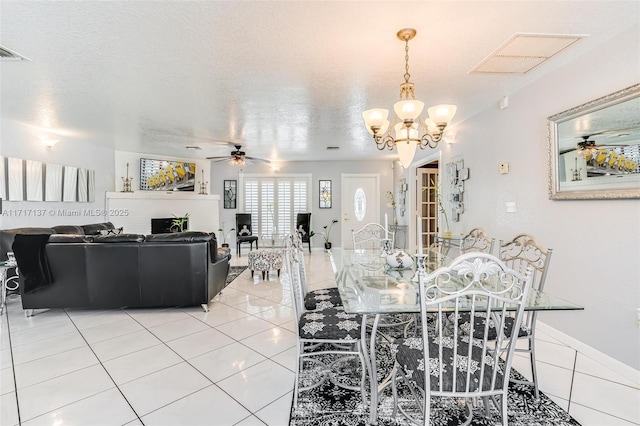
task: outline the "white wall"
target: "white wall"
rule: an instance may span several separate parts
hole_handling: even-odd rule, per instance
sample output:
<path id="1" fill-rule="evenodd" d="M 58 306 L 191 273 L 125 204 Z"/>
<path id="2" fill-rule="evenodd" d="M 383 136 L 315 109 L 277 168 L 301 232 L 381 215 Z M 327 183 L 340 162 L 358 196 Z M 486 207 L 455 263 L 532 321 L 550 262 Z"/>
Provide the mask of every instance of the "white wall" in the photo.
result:
<path id="1" fill-rule="evenodd" d="M 105 204 L 104 194 L 108 191 L 113 191 L 114 173 L 114 150 L 99 145 L 89 138 L 57 136 L 52 137 L 60 141 L 52 148 L 46 148 L 40 141 L 41 131 L 3 117 L 0 123 L 0 138 L 3 142 L 0 148 L 0 156 L 11 157 L 90 169 L 95 170 L 95 202 L 91 203 L 65 202 L 3 201 L 2 210 L 16 212 L 22 210 L 21 215 L 0 215 L 0 228 L 10 228 L 30 226 L 41 226 L 46 227 L 67 224 L 85 224 L 105 221 L 105 216 L 84 215 L 76 216 L 61 216 L 59 210 L 83 212 L 87 210 L 104 210 Z M 45 209 L 44 216 L 36 216 L 25 211 Z"/>
<path id="2" fill-rule="evenodd" d="M 387 213 L 391 221 L 392 213 L 391 208 L 386 208 L 386 192 L 393 189 L 393 178 L 392 161 L 322 161 L 298 162 L 280 163 L 278 172 L 274 172 L 269 165 L 261 163 L 247 166 L 243 169 L 223 163 L 212 163 L 211 170 L 212 193 L 222 195 L 223 181 L 232 179 L 239 181 L 239 173 L 243 172 L 249 174 L 312 174 L 311 221 L 311 229 L 319 233 L 324 225 L 330 224 L 333 219 L 341 220 L 341 201 L 340 197 L 342 173 L 380 173 L 381 205 L 380 217 Z M 319 209 L 319 180 L 332 180 L 332 209 Z M 220 212 L 220 222 L 227 230 L 235 226 L 235 214 L 242 212 L 238 209 L 225 209 L 221 205 Z M 334 247 L 342 246 L 342 237 L 340 228 L 337 223 L 331 231 L 331 239 Z M 312 239 L 312 247 L 323 247 L 323 239 L 319 236 Z M 236 239 L 232 236 L 228 242 L 233 246 Z M 238 197 L 242 196 L 239 187 Z"/>
<path id="3" fill-rule="evenodd" d="M 545 291 L 585 307 L 584 311 L 546 312 L 538 316 L 539 320 L 636 369 L 640 369 L 640 334 L 636 310 L 640 305 L 640 200 L 590 200 L 552 201 L 548 199 L 547 138 L 547 117 L 637 83 L 640 75 L 640 28 L 636 26 L 519 92 L 510 94 L 509 108 L 502 110 L 498 109 L 498 99 L 506 93 L 497 93 L 495 106 L 460 124 L 456 129 L 456 144 L 442 147 L 443 163 L 460 154 L 469 168 L 471 178 L 465 182 L 465 211 L 460 222 L 452 226 L 454 232 L 463 232 L 479 225 L 498 239 L 509 239 L 521 232 L 532 233 L 542 245 L 554 249 Z M 503 162 L 510 163 L 510 174 L 499 175 L 498 165 Z M 517 213 L 505 213 L 506 201 L 516 202 Z"/>

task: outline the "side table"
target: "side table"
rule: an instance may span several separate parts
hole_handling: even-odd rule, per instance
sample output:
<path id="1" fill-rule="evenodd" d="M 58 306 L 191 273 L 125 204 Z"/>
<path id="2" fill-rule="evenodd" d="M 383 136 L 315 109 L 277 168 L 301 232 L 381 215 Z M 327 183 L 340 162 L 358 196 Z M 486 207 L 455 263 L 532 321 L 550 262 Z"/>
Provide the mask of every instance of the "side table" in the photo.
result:
<path id="1" fill-rule="evenodd" d="M 18 284 L 13 288 L 8 288 L 7 282 L 8 280 L 7 274 L 10 269 L 17 268 L 17 263 L 9 261 L 2 261 L 0 264 L 0 313 L 2 313 L 6 305 L 6 299 L 8 290 L 14 290 L 18 288 Z"/>

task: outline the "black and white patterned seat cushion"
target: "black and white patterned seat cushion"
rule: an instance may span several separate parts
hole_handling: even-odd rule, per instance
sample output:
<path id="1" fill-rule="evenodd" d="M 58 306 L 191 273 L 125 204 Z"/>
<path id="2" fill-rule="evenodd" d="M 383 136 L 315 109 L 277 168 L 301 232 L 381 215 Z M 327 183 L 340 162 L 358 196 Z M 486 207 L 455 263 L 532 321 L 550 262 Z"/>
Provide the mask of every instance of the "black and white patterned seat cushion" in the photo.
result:
<path id="1" fill-rule="evenodd" d="M 473 329 L 474 338 L 479 339 L 484 337 L 485 326 L 487 318 L 485 312 L 476 312 L 474 315 L 474 331 Z M 458 325 L 462 331 L 468 335 L 471 331 L 470 316 L 469 312 L 458 313 Z M 505 319 L 505 323 L 504 330 L 505 336 L 509 337 L 511 334 L 515 320 L 514 316 L 507 316 Z M 488 340 L 497 340 L 497 335 L 495 321 L 490 318 L 489 321 Z M 530 328 L 523 324 L 522 324 L 518 333 L 518 338 L 531 336 Z M 452 324 L 454 321 L 453 314 L 450 314 L 449 319 Z"/>
<path id="2" fill-rule="evenodd" d="M 338 289 L 334 287 L 332 288 L 310 291 L 305 296 L 304 304 L 306 310 L 323 310 L 337 307 L 343 305 Z"/>
<path id="3" fill-rule="evenodd" d="M 430 336 L 429 349 L 430 357 L 428 363 L 428 373 L 431 389 L 439 390 L 439 377 L 441 370 L 443 374 L 443 391 L 452 391 L 453 385 L 453 372 L 456 368 L 456 392 L 466 392 L 466 383 L 468 359 L 469 336 L 458 337 L 457 355 L 453 356 L 454 341 L 452 337 L 443 337 L 442 347 L 443 351 L 442 364 L 439 359 L 439 345 L 437 336 Z M 392 353 L 405 373 L 405 376 L 417 386 L 424 390 L 424 384 L 425 361 L 423 353 L 423 338 L 412 337 L 404 339 L 397 339 L 391 346 Z M 476 339 L 471 340 L 472 348 L 472 357 L 469 391 L 475 391 L 479 388 L 481 369 L 482 343 Z M 494 357 L 486 353 L 484 357 L 484 371 L 483 390 L 490 390 L 494 366 Z M 496 379 L 496 389 L 502 385 L 504 373 L 499 364 Z"/>
<path id="4" fill-rule="evenodd" d="M 362 316 L 358 314 L 350 314 L 345 312 L 342 307 L 337 309 L 326 309 L 322 311 L 310 311 L 303 314 L 299 321 L 299 335 L 301 339 L 335 340 L 354 341 L 360 339 L 361 335 L 361 328 Z"/>

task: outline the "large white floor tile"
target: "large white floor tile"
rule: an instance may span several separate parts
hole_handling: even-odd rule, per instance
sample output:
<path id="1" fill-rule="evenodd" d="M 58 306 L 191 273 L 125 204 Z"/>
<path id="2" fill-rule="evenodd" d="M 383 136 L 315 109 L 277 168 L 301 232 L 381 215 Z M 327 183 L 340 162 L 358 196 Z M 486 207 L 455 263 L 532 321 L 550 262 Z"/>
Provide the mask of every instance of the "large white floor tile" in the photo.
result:
<path id="1" fill-rule="evenodd" d="M 137 419 L 136 415 L 118 389 L 113 388 L 90 397 L 62 407 L 23 423 L 23 426 L 79 425 L 104 426 L 123 425 Z"/>
<path id="2" fill-rule="evenodd" d="M 241 291 L 236 291 L 234 292 L 225 292 L 216 299 L 220 302 L 232 306 L 260 298 L 258 296 Z"/>
<path id="3" fill-rule="evenodd" d="M 19 424 L 18 417 L 18 410 L 16 396 L 14 392 L 0 396 L 0 425 L 7 426 L 11 426 Z"/>
<path id="4" fill-rule="evenodd" d="M 19 309 L 10 311 L 10 323 L 11 331 L 15 332 L 28 329 L 35 328 L 45 325 L 49 325 L 57 323 L 70 323 L 71 321 L 63 309 L 39 310 L 35 315 L 27 317 L 24 313 L 25 311 L 19 305 Z"/>
<path id="5" fill-rule="evenodd" d="M 143 330 L 142 326 L 132 318 L 128 318 L 110 323 L 100 325 L 81 330 L 82 334 L 89 344 L 93 344 L 102 341 L 132 333 Z"/>
<path id="6" fill-rule="evenodd" d="M 143 416 L 164 406 L 187 396 L 210 385 L 211 382 L 185 362 L 167 368 L 120 386 L 120 388 L 128 401 L 139 416 Z"/>
<path id="7" fill-rule="evenodd" d="M 189 395 L 144 416 L 142 420 L 146 426 L 172 426 L 195 425 L 216 425 L 225 426 L 234 424 L 252 414 L 221 390 L 215 384 L 210 386 Z"/>
<path id="8" fill-rule="evenodd" d="M 163 341 L 166 342 L 202 331 L 210 329 L 210 326 L 188 315 L 186 318 L 156 326 L 148 329 L 151 332 L 157 337 Z"/>
<path id="9" fill-rule="evenodd" d="M 245 338 L 274 327 L 276 327 L 272 324 L 253 316 L 249 316 L 244 318 L 217 326 L 216 329 L 237 340 L 241 340 Z"/>
<path id="10" fill-rule="evenodd" d="M 0 396 L 8 393 L 15 392 L 15 388 L 14 375 L 12 366 L 10 366 L 1 370 L 0 371 Z"/>
<path id="11" fill-rule="evenodd" d="M 637 422 L 629 422 L 620 418 L 606 414 L 579 404 L 572 403 L 570 407 L 569 414 L 581 424 L 581 426 L 630 426 L 640 424 Z"/>
<path id="12" fill-rule="evenodd" d="M 122 356 L 103 363 L 104 367 L 118 385 L 132 381 L 141 377 L 182 362 L 182 358 L 163 344 L 161 344 Z"/>
<path id="13" fill-rule="evenodd" d="M 297 354 L 295 346 L 282 352 L 270 358 L 274 361 L 295 373 L 297 366 Z"/>
<path id="14" fill-rule="evenodd" d="M 0 350 L 0 370 L 4 369 L 13 365 L 13 360 L 10 347 L 7 347 L 7 348 Z"/>
<path id="15" fill-rule="evenodd" d="M 265 311 L 271 310 L 278 305 L 278 303 L 261 297 L 248 301 L 233 305 L 235 308 L 243 311 L 253 315 L 258 314 Z"/>
<path id="16" fill-rule="evenodd" d="M 640 392 L 638 389 L 601 379 L 588 375 L 580 373 L 576 373 L 574 379 L 574 384 L 570 402 L 579 404 L 607 414 L 621 418 L 631 422 L 640 423 Z"/>
<path id="17" fill-rule="evenodd" d="M 196 318 L 210 325 L 215 327 L 241 319 L 249 317 L 249 314 L 233 307 L 221 304 L 222 306 L 212 311 L 199 314 L 191 314 Z"/>
<path id="18" fill-rule="evenodd" d="M 639 384 L 630 378 L 623 376 L 613 371 L 596 361 L 580 353 L 578 353 L 576 365 L 576 371 L 579 372 L 590 375 L 607 380 L 615 382 L 640 389 L 640 384 Z"/>
<path id="19" fill-rule="evenodd" d="M 573 371 L 541 362 L 537 362 L 537 368 L 539 389 L 547 394 L 551 394 L 563 399 L 569 400 L 571 389 L 572 377 Z M 531 380 L 530 362 L 528 357 L 520 355 L 514 356 L 512 366 L 528 380 Z"/>
<path id="20" fill-rule="evenodd" d="M 69 350 L 87 346 L 88 345 L 79 332 L 74 332 L 48 338 L 35 342 L 22 345 L 14 346 L 13 351 L 14 363 L 17 365 L 32 361 Z"/>
<path id="21" fill-rule="evenodd" d="M 206 330 L 167 342 L 167 345 L 185 359 L 190 359 L 235 342 L 236 341 L 211 327 Z"/>
<path id="22" fill-rule="evenodd" d="M 112 359 L 154 346 L 162 343 L 160 340 L 147 330 L 143 330 L 91 344 L 91 347 L 102 362 L 108 361 Z"/>
<path id="23" fill-rule="evenodd" d="M 69 350 L 15 366 L 15 377 L 18 390 L 68 373 L 82 369 L 99 363 L 100 362 L 88 346 L 78 348 Z"/>
<path id="24" fill-rule="evenodd" d="M 278 325 L 294 319 L 294 312 L 292 306 L 284 305 L 273 303 L 269 309 L 259 312 L 253 313 L 253 315 L 264 320 Z"/>
<path id="25" fill-rule="evenodd" d="M 270 360 L 266 360 L 256 365 L 251 367 L 217 383 L 222 389 L 254 413 L 287 393 L 292 391 L 294 383 L 294 373 L 289 370 Z"/>
<path id="26" fill-rule="evenodd" d="M 567 346 L 547 342 L 540 340 L 536 340 L 535 349 L 536 360 L 539 362 L 544 362 L 568 369 L 573 370 L 575 362 L 576 352 L 575 350 Z"/>
<path id="27" fill-rule="evenodd" d="M 252 415 L 235 424 L 234 426 L 265 426 L 265 423 L 255 416 Z"/>
<path id="28" fill-rule="evenodd" d="M 290 412 L 292 401 L 292 391 L 284 396 L 273 402 L 255 413 L 255 415 L 268 425 L 272 426 L 285 425 L 289 424 Z"/>
<path id="29" fill-rule="evenodd" d="M 72 403 L 112 388 L 116 386 L 101 366 L 96 365 L 85 369 L 76 371 L 23 389 L 18 389 L 18 398 L 20 409 L 21 419 L 25 421 Z"/>
<path id="30" fill-rule="evenodd" d="M 18 331 L 11 331 L 11 346 L 16 347 L 22 345 L 36 342 L 54 337 L 72 333 L 78 333 L 78 332 L 74 324 L 69 320 L 67 321 L 61 321 L 49 324 L 44 324 L 37 327 L 23 329 Z"/>
<path id="31" fill-rule="evenodd" d="M 266 358 L 255 351 L 239 343 L 234 343 L 207 353 L 192 359 L 189 362 L 212 381 L 217 382 L 247 368 L 265 360 Z"/>
<path id="32" fill-rule="evenodd" d="M 175 321 L 187 318 L 187 314 L 181 310 L 175 309 L 126 309 L 123 311 L 129 315 L 145 327 L 149 328 Z"/>
<path id="33" fill-rule="evenodd" d="M 128 315 L 119 309 L 111 310 L 77 309 L 68 309 L 66 312 L 76 326 L 80 330 L 114 322 L 129 318 Z"/>
<path id="34" fill-rule="evenodd" d="M 257 352 L 269 358 L 281 352 L 294 346 L 297 341 L 296 335 L 290 331 L 280 327 L 274 327 L 262 332 L 261 332 L 242 340 L 241 343 L 253 349 Z"/>

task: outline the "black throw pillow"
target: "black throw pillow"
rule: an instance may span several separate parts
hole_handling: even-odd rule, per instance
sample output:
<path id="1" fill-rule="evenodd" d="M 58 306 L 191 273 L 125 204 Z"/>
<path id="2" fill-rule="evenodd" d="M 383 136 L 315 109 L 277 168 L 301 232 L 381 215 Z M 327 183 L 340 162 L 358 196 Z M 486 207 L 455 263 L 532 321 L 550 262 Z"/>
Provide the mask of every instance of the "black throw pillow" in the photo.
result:
<path id="1" fill-rule="evenodd" d="M 45 252 L 45 248 L 50 236 L 49 234 L 16 234 L 12 248 L 15 255 L 19 270 L 24 282 L 23 293 L 30 293 L 42 288 L 52 283 L 52 278 Z"/>

